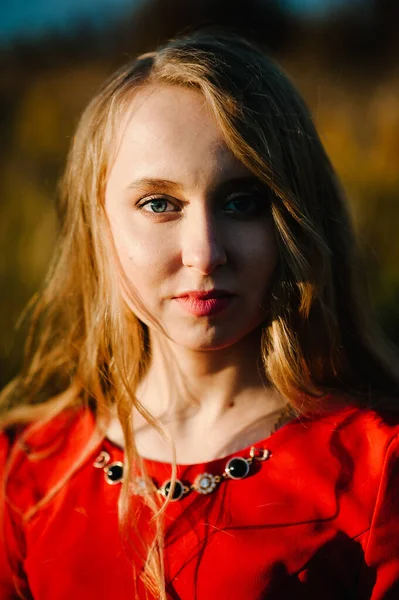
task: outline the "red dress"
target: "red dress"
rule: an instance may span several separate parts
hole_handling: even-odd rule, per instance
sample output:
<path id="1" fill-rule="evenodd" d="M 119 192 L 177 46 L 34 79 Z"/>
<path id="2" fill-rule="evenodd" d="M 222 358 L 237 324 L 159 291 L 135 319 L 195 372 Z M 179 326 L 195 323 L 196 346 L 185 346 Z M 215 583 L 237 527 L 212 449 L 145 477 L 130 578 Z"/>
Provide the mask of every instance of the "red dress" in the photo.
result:
<path id="1" fill-rule="evenodd" d="M 256 446 L 272 451 L 269 459 L 255 464 L 247 477 L 240 480 L 225 480 L 208 496 L 193 492 L 169 505 L 166 520 L 165 565 L 168 595 L 173 600 L 286 600 L 399 599 L 399 593 L 399 417 L 348 407 L 312 420 L 302 419 L 293 421 Z M 100 451 L 106 450 L 113 461 L 123 461 L 123 451 L 108 439 L 104 440 L 52 499 L 29 518 L 23 518 L 73 463 L 93 430 L 94 418 L 88 410 L 79 412 L 67 426 L 60 416 L 35 436 L 39 444 L 56 444 L 57 448 L 46 458 L 30 461 L 22 450 L 14 449 L 7 491 L 9 501 L 4 506 L 4 542 L 0 550 L 0 599 L 7 600 L 21 597 L 39 600 L 129 600 L 146 598 L 144 590 L 132 574 L 132 567 L 124 551 L 118 530 L 117 507 L 120 485 L 107 483 L 102 469 L 92 466 Z M 230 456 L 203 464 L 178 467 L 178 479 L 191 484 L 199 473 L 221 474 Z M 170 465 L 147 459 L 147 469 L 159 486 L 170 477 Z M 7 455 L 10 444 L 3 433 L 0 454 Z M 244 449 L 234 455 L 246 457 L 249 449 Z"/>

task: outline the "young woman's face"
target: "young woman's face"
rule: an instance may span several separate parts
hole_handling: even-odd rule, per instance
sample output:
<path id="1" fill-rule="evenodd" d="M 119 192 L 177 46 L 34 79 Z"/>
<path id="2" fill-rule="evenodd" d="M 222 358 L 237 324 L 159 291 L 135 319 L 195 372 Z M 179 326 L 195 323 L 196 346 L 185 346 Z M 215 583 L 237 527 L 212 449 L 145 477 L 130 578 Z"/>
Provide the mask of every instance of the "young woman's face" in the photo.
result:
<path id="1" fill-rule="evenodd" d="M 199 92 L 172 86 L 147 86 L 135 94 L 123 124 L 116 156 L 111 168 L 107 184 L 105 205 L 117 251 L 124 271 L 146 308 L 161 325 L 167 336 L 176 343 L 190 349 L 216 349 L 231 346 L 259 326 L 267 314 L 268 292 L 277 261 L 277 249 L 267 193 L 228 149 L 213 115 Z M 227 298 L 216 300 L 175 299 L 188 291 L 208 291 L 216 288 L 232 295 Z M 154 327 L 135 301 L 127 299 L 137 316 L 150 327 Z"/>

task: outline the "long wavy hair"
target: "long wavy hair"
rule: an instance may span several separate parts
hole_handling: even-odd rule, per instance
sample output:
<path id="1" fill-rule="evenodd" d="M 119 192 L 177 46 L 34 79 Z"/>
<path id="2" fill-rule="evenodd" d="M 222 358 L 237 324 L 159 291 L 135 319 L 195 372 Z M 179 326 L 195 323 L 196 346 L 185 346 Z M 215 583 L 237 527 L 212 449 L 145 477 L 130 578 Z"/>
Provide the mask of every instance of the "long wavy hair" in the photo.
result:
<path id="1" fill-rule="evenodd" d="M 269 299 L 269 316 L 262 326 L 261 351 L 262 363 L 268 380 L 289 402 L 298 413 L 318 408 L 320 397 L 329 394 L 354 398 L 363 406 L 397 396 L 399 379 L 397 358 L 384 339 L 369 311 L 367 296 L 361 284 L 356 244 L 342 189 L 317 134 L 311 116 L 294 86 L 280 68 L 257 48 L 238 36 L 219 32 L 201 31 L 173 40 L 154 52 L 142 55 L 122 68 L 104 84 L 82 115 L 69 154 L 60 201 L 61 233 L 45 285 L 30 307 L 31 323 L 22 371 L 2 392 L 0 426 L 4 429 L 41 425 L 68 408 L 87 406 L 95 414 L 97 439 L 103 437 L 115 409 L 124 434 L 126 475 L 120 492 L 119 517 L 127 532 L 131 525 L 131 481 L 136 471 L 145 469 L 135 447 L 132 413 L 133 406 L 165 436 L 162 426 L 147 412 L 136 397 L 136 389 L 145 372 L 151 353 L 147 326 L 127 307 L 124 294 L 132 293 L 118 263 L 104 207 L 105 184 L 116 149 L 117 132 L 135 91 L 149 84 L 189 87 L 201 93 L 214 115 L 231 152 L 270 190 L 271 208 L 279 251 L 279 263 Z M 149 484 L 143 499 L 152 510 L 153 538 L 143 549 L 145 566 L 141 574 L 148 590 L 159 598 L 167 598 L 164 581 L 162 516 L 167 502 L 161 505 Z M 36 510 L 58 490 L 78 467 L 77 463 L 52 492 L 38 503 Z M 82 462 L 93 447 L 94 441 L 81 456 Z M 148 315 L 155 327 L 157 315 Z"/>

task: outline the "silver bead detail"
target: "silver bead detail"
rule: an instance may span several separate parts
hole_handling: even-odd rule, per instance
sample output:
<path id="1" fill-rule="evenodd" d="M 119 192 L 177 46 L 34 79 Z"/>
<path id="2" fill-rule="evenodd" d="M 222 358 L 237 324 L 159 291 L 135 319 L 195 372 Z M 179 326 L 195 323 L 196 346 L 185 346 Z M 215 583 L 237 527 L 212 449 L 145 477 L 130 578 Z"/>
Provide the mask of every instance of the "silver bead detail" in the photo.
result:
<path id="1" fill-rule="evenodd" d="M 207 473 L 202 473 L 197 476 L 193 483 L 192 487 L 197 493 L 205 495 L 210 494 L 216 488 L 217 484 L 220 480 L 220 476 L 215 476 L 211 474 Z"/>

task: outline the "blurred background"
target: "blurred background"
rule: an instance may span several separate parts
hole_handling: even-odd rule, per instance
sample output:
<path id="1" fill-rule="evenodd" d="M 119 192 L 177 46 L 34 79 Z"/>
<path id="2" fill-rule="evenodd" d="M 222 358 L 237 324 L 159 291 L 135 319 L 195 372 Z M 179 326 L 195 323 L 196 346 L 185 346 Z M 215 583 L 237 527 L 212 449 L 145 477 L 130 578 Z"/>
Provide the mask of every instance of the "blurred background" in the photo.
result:
<path id="1" fill-rule="evenodd" d="M 399 4 L 396 0 L 131 0 L 3 0 L 0 6 L 0 296 L 0 387 L 12 377 L 20 366 L 24 326 L 16 332 L 16 324 L 24 307 L 41 283 L 53 250 L 57 227 L 55 207 L 58 181 L 61 174 L 67 150 L 81 111 L 104 79 L 117 67 L 136 55 L 195 25 L 202 24 L 224 25 L 248 35 L 263 45 L 292 76 L 311 109 L 325 145 L 346 189 L 365 255 L 370 292 L 379 319 L 387 335 L 399 346 L 399 38 L 397 31 Z"/>

